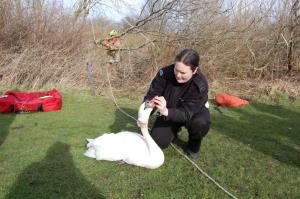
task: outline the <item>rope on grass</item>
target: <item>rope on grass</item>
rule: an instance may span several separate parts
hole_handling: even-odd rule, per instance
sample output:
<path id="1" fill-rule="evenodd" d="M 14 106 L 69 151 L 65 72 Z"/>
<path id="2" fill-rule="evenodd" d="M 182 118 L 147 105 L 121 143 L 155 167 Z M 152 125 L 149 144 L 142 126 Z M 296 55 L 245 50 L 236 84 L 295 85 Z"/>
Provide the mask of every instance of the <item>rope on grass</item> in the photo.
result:
<path id="1" fill-rule="evenodd" d="M 226 193 L 226 194 L 235 199 L 239 199 L 237 197 L 232 194 L 223 187 L 215 180 L 211 177 L 205 172 L 192 160 L 186 155 L 181 152 L 176 146 L 171 143 L 171 146 L 180 154 L 184 157 L 193 165 L 206 177 L 210 180 L 218 187 Z M 110 93 L 114 103 L 118 110 L 122 112 L 124 114 L 137 122 L 138 122 L 138 120 L 129 114 L 127 113 L 119 106 L 113 93 L 111 84 L 109 75 L 108 70 L 106 70 L 108 82 L 109 83 Z"/>
<path id="2" fill-rule="evenodd" d="M 223 187 L 211 177 L 204 171 L 192 160 L 186 155 L 183 153 L 176 147 L 171 143 L 171 145 L 177 152 L 183 156 L 192 164 L 205 176 L 210 180 L 217 186 L 227 194 L 231 197 L 235 199 L 237 199 L 237 197 L 232 194 Z"/>
<path id="3" fill-rule="evenodd" d="M 115 105 L 118 109 L 120 111 L 124 114 L 137 122 L 137 119 L 132 116 L 124 111 L 121 107 L 120 108 L 117 102 L 116 103 L 116 98 L 115 98 L 113 93 L 111 84 L 109 75 L 107 67 L 106 69 L 107 77 L 109 85 L 110 91 L 111 96 Z"/>

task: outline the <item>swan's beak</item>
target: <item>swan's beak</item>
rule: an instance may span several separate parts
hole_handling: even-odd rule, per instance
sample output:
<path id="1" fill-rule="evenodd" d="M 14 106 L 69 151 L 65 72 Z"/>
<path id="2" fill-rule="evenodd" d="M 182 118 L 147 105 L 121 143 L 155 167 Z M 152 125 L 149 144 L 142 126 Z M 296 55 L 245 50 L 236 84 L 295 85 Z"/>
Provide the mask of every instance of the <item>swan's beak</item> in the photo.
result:
<path id="1" fill-rule="evenodd" d="M 154 109 L 152 108 L 147 108 L 147 106 L 148 102 L 143 102 L 145 103 L 142 103 L 139 109 L 138 116 L 138 126 L 142 128 L 147 128 L 148 124 L 148 122 L 151 112 Z"/>
<path id="2" fill-rule="evenodd" d="M 148 108 L 154 108 L 155 107 L 155 103 L 151 100 L 150 101 L 146 101 L 145 104 L 144 110 L 146 110 Z"/>

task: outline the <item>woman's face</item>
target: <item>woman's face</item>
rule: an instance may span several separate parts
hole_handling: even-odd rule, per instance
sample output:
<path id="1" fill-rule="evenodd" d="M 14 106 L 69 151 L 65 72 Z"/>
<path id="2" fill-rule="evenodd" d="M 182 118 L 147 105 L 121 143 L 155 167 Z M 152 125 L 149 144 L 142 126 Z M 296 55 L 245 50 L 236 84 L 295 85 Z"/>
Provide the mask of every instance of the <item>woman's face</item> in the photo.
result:
<path id="1" fill-rule="evenodd" d="M 183 83 L 188 82 L 197 71 L 196 69 L 194 72 L 193 72 L 190 66 L 188 66 L 181 62 L 177 62 L 175 63 L 174 72 L 175 76 L 178 83 Z"/>

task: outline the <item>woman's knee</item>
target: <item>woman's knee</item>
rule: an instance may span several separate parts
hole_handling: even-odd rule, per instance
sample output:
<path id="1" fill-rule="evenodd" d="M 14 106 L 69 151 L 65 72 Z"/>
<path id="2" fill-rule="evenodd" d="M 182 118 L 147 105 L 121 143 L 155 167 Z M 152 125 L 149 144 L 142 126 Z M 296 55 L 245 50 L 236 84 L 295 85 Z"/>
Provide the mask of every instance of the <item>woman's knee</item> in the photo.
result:
<path id="1" fill-rule="evenodd" d="M 164 132 L 156 131 L 155 130 L 151 132 L 151 136 L 158 146 L 162 149 L 164 149 L 168 147 L 172 140 L 173 140 L 174 136 L 173 134 Z"/>
<path id="2" fill-rule="evenodd" d="M 207 127 L 207 126 L 209 127 L 211 122 L 210 115 L 209 111 L 205 108 L 204 110 L 194 115 L 191 120 L 190 124 L 191 126 L 195 126 L 199 128 L 203 127 Z"/>
<path id="3" fill-rule="evenodd" d="M 211 123 L 209 119 L 201 117 L 195 117 L 197 118 L 193 118 L 191 122 L 191 127 L 194 128 L 198 129 L 209 128 L 209 127 Z"/>
<path id="4" fill-rule="evenodd" d="M 188 127 L 189 133 L 191 136 L 200 137 L 204 137 L 208 132 L 209 131 L 211 122 L 209 112 L 207 112 L 203 114 L 196 114 L 191 120 Z"/>

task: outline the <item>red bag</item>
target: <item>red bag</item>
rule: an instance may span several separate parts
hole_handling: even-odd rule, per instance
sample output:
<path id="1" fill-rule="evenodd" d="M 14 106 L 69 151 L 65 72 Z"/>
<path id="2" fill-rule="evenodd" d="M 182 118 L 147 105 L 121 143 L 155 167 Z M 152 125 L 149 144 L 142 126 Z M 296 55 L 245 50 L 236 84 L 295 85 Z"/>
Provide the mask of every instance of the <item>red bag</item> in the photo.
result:
<path id="1" fill-rule="evenodd" d="M 229 95 L 225 93 L 221 93 L 217 95 L 216 94 L 215 100 L 218 105 L 221 106 L 238 107 L 243 105 L 247 105 L 250 103 L 246 100 L 240 99 L 240 98 L 235 96 Z"/>
<path id="2" fill-rule="evenodd" d="M 0 98 L 0 112 L 4 113 L 13 112 L 25 112 L 46 111 L 61 110 L 62 104 L 62 99 L 60 93 L 55 89 L 51 90 L 42 92 L 17 92 L 9 91 L 5 93 L 5 95 Z"/>
<path id="3" fill-rule="evenodd" d="M 14 97 L 10 95 L 3 95 L 5 96 L 0 96 L 0 113 L 9 113 L 14 111 L 15 97 Z"/>

